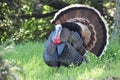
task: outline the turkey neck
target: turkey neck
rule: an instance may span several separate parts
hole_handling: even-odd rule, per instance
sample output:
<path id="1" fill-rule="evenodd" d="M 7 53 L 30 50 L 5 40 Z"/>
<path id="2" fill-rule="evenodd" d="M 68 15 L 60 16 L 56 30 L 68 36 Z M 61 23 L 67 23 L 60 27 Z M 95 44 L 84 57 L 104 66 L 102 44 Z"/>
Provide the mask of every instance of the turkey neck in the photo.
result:
<path id="1" fill-rule="evenodd" d="M 62 29 L 62 25 L 59 24 L 55 26 L 55 36 L 53 42 L 55 44 L 59 44 L 61 42 L 60 37 Z"/>

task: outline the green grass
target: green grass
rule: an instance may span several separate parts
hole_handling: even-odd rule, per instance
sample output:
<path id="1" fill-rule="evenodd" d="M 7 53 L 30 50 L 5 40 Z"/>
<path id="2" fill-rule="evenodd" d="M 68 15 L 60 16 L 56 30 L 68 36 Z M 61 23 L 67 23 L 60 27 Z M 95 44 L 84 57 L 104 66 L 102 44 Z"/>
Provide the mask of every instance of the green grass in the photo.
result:
<path id="1" fill-rule="evenodd" d="M 89 63 L 87 63 L 83 62 L 80 66 L 76 67 L 73 66 L 68 68 L 67 67 L 53 68 L 46 65 L 43 60 L 43 54 L 45 42 L 28 42 L 24 44 L 15 45 L 15 51 L 16 52 L 12 53 L 13 52 L 5 54 L 5 56 L 4 57 L 11 61 L 16 61 L 16 63 L 22 67 L 26 77 L 26 80 L 104 80 L 109 77 L 111 78 L 114 77 L 119 77 L 120 79 L 120 69 L 119 57 L 120 51 L 118 45 L 116 45 L 117 43 L 113 45 L 114 44 L 109 45 L 107 50 L 103 56 L 104 57 L 98 58 L 96 57 L 92 54 L 88 54 L 88 57 Z M 114 59 L 115 57 L 115 61 Z"/>

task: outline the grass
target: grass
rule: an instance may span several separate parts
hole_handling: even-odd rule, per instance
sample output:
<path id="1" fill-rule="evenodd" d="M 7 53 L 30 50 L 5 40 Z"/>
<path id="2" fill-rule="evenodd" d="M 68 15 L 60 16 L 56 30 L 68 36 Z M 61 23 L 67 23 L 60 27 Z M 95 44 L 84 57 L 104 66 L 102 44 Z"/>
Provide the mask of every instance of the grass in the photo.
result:
<path id="1" fill-rule="evenodd" d="M 46 65 L 43 60 L 43 54 L 45 42 L 28 42 L 24 44 L 15 45 L 15 51 L 14 53 L 10 52 L 4 55 L 4 57 L 11 61 L 15 61 L 18 65 L 22 67 L 23 70 L 26 77 L 26 80 L 107 80 L 107 78 L 114 78 L 112 77 L 120 78 L 120 72 L 119 65 L 120 67 L 119 58 L 120 57 L 119 55 L 120 51 L 118 45 L 114 44 L 109 45 L 107 50 L 103 56 L 104 57 L 98 58 L 97 58 L 92 54 L 88 54 L 88 57 L 89 63 L 87 63 L 83 62 L 80 66 L 76 67 L 74 66 L 67 68 L 67 67 L 53 68 Z M 115 61 L 114 59 L 115 56 Z"/>

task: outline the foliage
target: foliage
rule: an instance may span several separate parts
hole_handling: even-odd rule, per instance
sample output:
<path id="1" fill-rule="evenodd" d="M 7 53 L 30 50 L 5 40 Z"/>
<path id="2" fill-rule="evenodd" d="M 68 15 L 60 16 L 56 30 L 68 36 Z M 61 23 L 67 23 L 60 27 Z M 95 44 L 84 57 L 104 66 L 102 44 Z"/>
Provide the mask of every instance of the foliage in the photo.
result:
<path id="1" fill-rule="evenodd" d="M 1 1 L 0 2 L 0 11 L 1 9 L 0 16 L 0 42 L 4 42 L 7 39 L 13 38 L 12 39 L 17 42 L 32 40 L 35 40 L 46 39 L 50 32 L 54 29 L 54 25 L 51 24 L 50 21 L 52 19 L 53 15 L 42 18 L 42 16 L 40 17 L 38 16 L 42 14 L 43 15 L 52 12 L 56 11 L 58 9 L 54 9 L 54 8 L 47 5 L 47 3 L 51 3 L 50 0 L 10 0 L 12 1 L 7 0 L 3 0 Z M 107 21 L 109 26 L 111 26 L 112 26 L 114 21 L 113 17 L 115 16 L 111 15 L 111 10 L 113 15 L 114 14 L 114 10 L 115 2 L 114 2 L 107 0 L 83 0 L 64 0 L 62 1 L 71 4 L 87 4 L 91 6 L 93 6 L 99 10 L 103 15 Z M 110 27 L 110 33 L 112 33 L 112 28 Z M 37 17 L 32 17 L 33 15 Z M 103 7 L 100 7 L 101 6 Z"/>
<path id="2" fill-rule="evenodd" d="M 17 54 L 13 55 L 11 55 L 11 53 L 6 54 L 5 57 L 11 61 L 12 61 L 13 58 L 22 66 L 26 76 L 26 80 L 62 80 L 60 79 L 65 80 L 108 80 L 108 77 L 111 80 L 113 79 L 111 78 L 120 78 L 119 76 L 120 74 L 119 66 L 120 66 L 119 62 L 120 54 L 119 56 L 120 51 L 119 46 L 118 47 L 117 43 L 111 43 L 109 44 L 107 49 L 105 53 L 102 57 L 98 58 L 92 54 L 90 52 L 87 56 L 89 63 L 87 63 L 83 62 L 80 66 L 76 67 L 73 66 L 69 67 L 63 67 L 63 66 L 59 68 L 55 68 L 49 67 L 44 63 L 43 58 L 44 43 L 46 42 L 42 41 L 39 41 L 41 42 L 29 42 L 22 44 L 16 45 L 15 48 Z M 113 55 L 113 59 L 112 57 Z"/>
<path id="3" fill-rule="evenodd" d="M 46 38 L 46 34 L 47 36 L 53 28 L 49 28 L 52 27 L 50 23 L 50 20 L 51 18 L 40 19 L 36 20 L 35 18 L 27 19 L 26 19 L 19 17 L 20 15 L 25 14 L 30 14 L 31 16 L 33 10 L 31 9 L 30 5 L 35 6 L 31 3 L 26 1 L 21 1 L 23 0 L 19 1 L 13 2 L 14 5 L 17 5 L 17 3 L 21 3 L 21 5 L 16 6 L 19 7 L 17 11 L 14 11 L 17 9 L 12 8 L 8 1 L 4 1 L 0 3 L 2 4 L 0 5 L 2 13 L 1 11 L 0 15 L 1 14 L 0 18 L 1 16 L 0 25 L 0 36 L 1 34 L 0 38 L 1 42 L 5 41 L 6 39 L 10 39 L 12 37 L 14 41 L 18 42 L 19 41 L 28 40 L 32 40 L 42 38 Z M 43 8 L 44 11 L 41 13 L 45 13 L 49 11 L 50 11 L 51 7 L 50 9 L 49 7 L 45 5 Z"/>
<path id="4" fill-rule="evenodd" d="M 15 4 L 20 2 L 17 1 L 19 0 L 15 1 L 17 0 L 12 0 L 12 3 L 8 1 L 4 0 L 5 1 L 1 1 L 0 4 L 1 11 L 0 14 L 0 41 L 2 42 L 6 40 L 6 39 L 10 39 L 14 33 L 18 31 L 20 23 L 21 23 L 19 19 L 18 21 L 18 17 L 17 19 L 18 14 L 21 14 L 17 12 L 19 12 L 19 8 L 17 11 L 18 6 Z"/>
<path id="5" fill-rule="evenodd" d="M 21 28 L 17 31 L 19 32 L 15 32 L 13 38 L 14 41 L 19 42 L 31 40 L 32 42 L 34 40 L 47 39 L 48 36 L 53 29 L 53 26 L 50 24 L 49 19 L 50 18 L 43 19 L 35 20 L 35 18 L 31 18 L 33 19 L 25 20 L 24 22 L 21 26 Z"/>
<path id="6" fill-rule="evenodd" d="M 4 54 L 12 52 L 10 53 L 14 53 L 15 51 L 14 50 L 14 46 L 13 42 L 9 41 L 10 42 L 6 41 L 7 42 L 3 43 L 2 44 L 0 47 L 0 80 L 17 80 L 21 80 L 22 78 L 21 76 L 21 79 L 20 78 L 21 75 L 22 77 L 21 73 L 22 74 L 23 73 L 21 69 L 16 63 L 15 61 L 9 62 L 7 59 L 3 58 Z"/>
<path id="7" fill-rule="evenodd" d="M 100 58 L 104 60 L 103 61 L 105 60 L 109 62 L 112 62 L 117 60 L 120 59 L 120 51 L 119 47 L 118 36 L 117 39 L 113 41 L 111 40 L 109 44 L 105 53 L 106 53 L 108 54 L 104 54 L 102 58 Z"/>

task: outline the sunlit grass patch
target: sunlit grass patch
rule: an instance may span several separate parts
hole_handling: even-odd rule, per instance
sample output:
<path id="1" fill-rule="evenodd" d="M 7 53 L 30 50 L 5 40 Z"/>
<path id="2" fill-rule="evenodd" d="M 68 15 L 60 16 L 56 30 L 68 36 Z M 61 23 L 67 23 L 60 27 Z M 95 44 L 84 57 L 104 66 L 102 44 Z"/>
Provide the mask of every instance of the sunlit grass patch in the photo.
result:
<path id="1" fill-rule="evenodd" d="M 19 65 L 21 66 L 25 74 L 26 78 L 26 80 L 103 80 L 107 78 L 108 77 L 119 77 L 120 73 L 119 66 L 120 66 L 119 59 L 120 56 L 118 56 L 119 50 L 118 51 L 117 45 L 111 46 L 112 44 L 110 45 L 108 49 L 103 56 L 104 57 L 98 58 L 89 52 L 88 55 L 88 59 L 89 63 L 87 63 L 83 62 L 80 66 L 77 67 L 73 66 L 69 67 L 65 67 L 63 66 L 59 68 L 55 68 L 47 66 L 44 62 L 43 58 L 43 54 L 45 43 L 46 42 L 27 42 L 27 43 L 16 45 L 15 46 L 15 53 L 8 53 L 4 56 L 11 61 L 15 61 Z M 117 59 L 109 60 L 113 58 L 110 53 L 114 54 L 114 52 L 118 53 L 113 57 L 114 58 L 115 57 Z M 117 48 L 114 48 L 112 47 L 116 47 Z M 113 50 L 112 52 L 112 48 L 113 48 Z"/>

